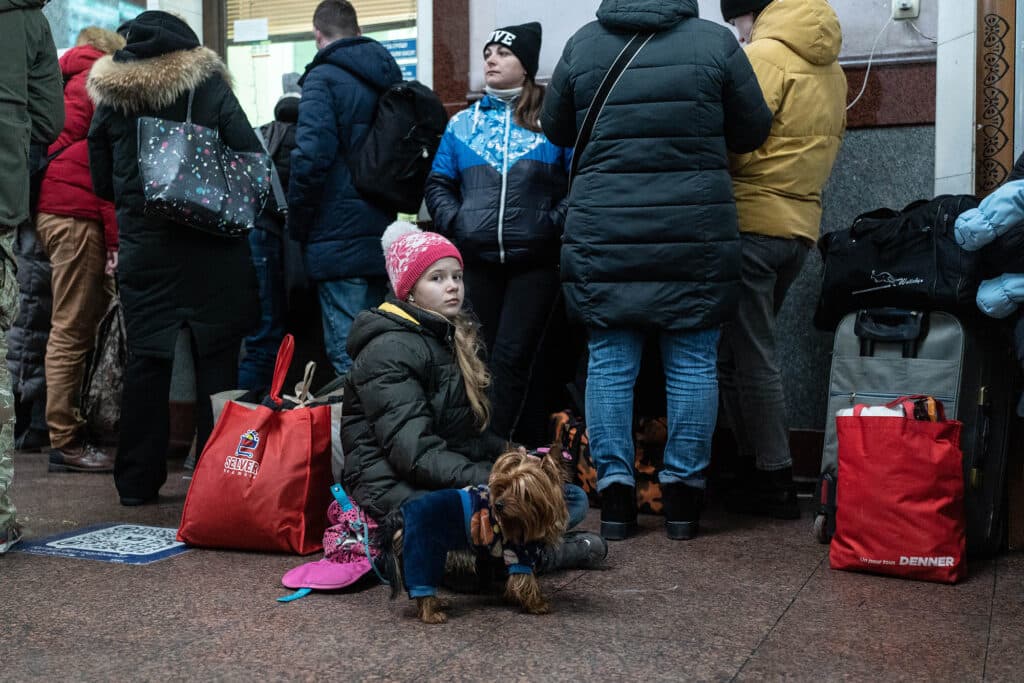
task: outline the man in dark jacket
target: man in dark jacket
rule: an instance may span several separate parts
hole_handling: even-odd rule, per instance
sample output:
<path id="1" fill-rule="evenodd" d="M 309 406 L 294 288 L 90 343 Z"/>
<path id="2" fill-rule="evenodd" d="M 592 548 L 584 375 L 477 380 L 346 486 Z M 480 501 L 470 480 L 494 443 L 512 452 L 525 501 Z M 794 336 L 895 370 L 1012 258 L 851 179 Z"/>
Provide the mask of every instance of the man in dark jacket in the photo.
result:
<path id="1" fill-rule="evenodd" d="M 64 123 L 61 77 L 49 24 L 41 9 L 47 0 L 0 0 L 0 42 L 4 47 L 4 55 L 0 62 L 0 359 L 6 356 L 6 336 L 17 311 L 17 287 L 12 246 L 16 228 L 29 218 L 29 144 L 48 145 L 55 140 Z M 0 361 L 0 555 L 21 538 L 14 507 L 7 495 L 13 475 L 13 464 L 11 459 L 14 404 L 10 378 L 5 364 Z"/>
<path id="2" fill-rule="evenodd" d="M 347 156 L 358 149 L 373 123 L 379 93 L 401 79 L 401 71 L 389 52 L 377 41 L 361 36 L 354 7 L 346 0 L 323 0 L 314 12 L 313 23 L 318 52 L 298 83 L 303 87 L 288 192 L 289 217 L 287 222 L 292 236 L 304 245 L 308 277 L 316 282 L 322 310 L 326 351 L 336 373 L 343 375 L 352 363 L 346 351 L 346 340 L 354 318 L 362 310 L 381 303 L 387 291 L 384 262 L 379 239 L 396 216 L 364 201 L 354 187 Z"/>
<path id="3" fill-rule="evenodd" d="M 747 58 L 729 29 L 698 19 L 697 0 L 603 0 L 596 21 L 583 27 L 568 41 L 553 76 L 542 115 L 543 130 L 554 144 L 571 145 L 604 76 L 633 34 L 653 34 L 617 81 L 595 126 L 589 144 L 576 151 L 580 164 L 571 188 L 561 256 L 563 286 L 570 315 L 588 327 L 590 356 L 586 404 L 591 450 L 597 466 L 602 502 L 602 535 L 625 539 L 635 527 L 636 511 L 632 432 L 633 389 L 646 333 L 658 333 L 666 378 L 669 435 L 660 480 L 669 538 L 691 538 L 696 532 L 717 407 L 716 358 L 720 325 L 734 314 L 739 290 L 740 243 L 726 151 L 749 152 L 761 146 L 771 127 L 771 116 Z"/>

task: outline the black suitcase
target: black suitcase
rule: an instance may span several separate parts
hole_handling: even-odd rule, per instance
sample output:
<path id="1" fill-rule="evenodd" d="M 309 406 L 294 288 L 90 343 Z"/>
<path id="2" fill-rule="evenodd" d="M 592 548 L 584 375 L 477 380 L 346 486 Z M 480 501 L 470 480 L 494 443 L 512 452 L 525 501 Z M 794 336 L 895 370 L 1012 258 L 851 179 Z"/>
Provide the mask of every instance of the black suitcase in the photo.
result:
<path id="1" fill-rule="evenodd" d="M 1016 425 L 1013 396 L 1015 390 L 1018 365 L 1006 327 L 984 321 L 965 322 L 949 313 L 912 311 L 900 309 L 868 309 L 845 315 L 836 331 L 830 379 L 825 442 L 818 493 L 819 510 L 814 523 L 814 534 L 821 543 L 828 543 L 834 529 L 837 450 L 835 411 L 858 404 L 881 405 L 903 395 L 926 394 L 943 401 L 947 415 L 962 422 L 961 448 L 964 455 L 965 492 L 968 551 L 972 554 L 992 554 L 1003 547 L 1006 529 L 1006 474 L 1011 431 Z"/>

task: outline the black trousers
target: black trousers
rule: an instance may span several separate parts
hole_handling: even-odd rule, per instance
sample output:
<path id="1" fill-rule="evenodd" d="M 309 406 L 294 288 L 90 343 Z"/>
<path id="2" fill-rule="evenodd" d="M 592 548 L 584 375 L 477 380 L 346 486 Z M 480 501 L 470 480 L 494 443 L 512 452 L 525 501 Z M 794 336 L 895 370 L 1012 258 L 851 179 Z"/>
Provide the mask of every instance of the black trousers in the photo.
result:
<path id="1" fill-rule="evenodd" d="M 130 354 L 125 372 L 122 399 L 119 444 L 115 462 L 114 478 L 120 497 L 155 498 L 167 478 L 167 452 L 169 444 L 169 397 L 174 359 L 146 357 Z M 204 357 L 199 356 L 192 338 L 196 393 L 197 454 L 201 452 L 214 428 L 210 395 L 236 387 L 239 351 L 241 339 L 222 350 Z"/>
<path id="2" fill-rule="evenodd" d="M 465 276 L 467 296 L 482 325 L 482 332 L 489 351 L 489 367 L 492 377 L 490 392 L 492 407 L 491 429 L 497 434 L 532 447 L 542 445 L 546 438 L 548 417 L 542 401 L 526 402 L 528 391 L 538 378 L 538 369 L 543 363 L 538 354 L 555 306 L 559 304 L 559 274 L 554 266 L 508 266 L 470 263 L 466 265 Z"/>

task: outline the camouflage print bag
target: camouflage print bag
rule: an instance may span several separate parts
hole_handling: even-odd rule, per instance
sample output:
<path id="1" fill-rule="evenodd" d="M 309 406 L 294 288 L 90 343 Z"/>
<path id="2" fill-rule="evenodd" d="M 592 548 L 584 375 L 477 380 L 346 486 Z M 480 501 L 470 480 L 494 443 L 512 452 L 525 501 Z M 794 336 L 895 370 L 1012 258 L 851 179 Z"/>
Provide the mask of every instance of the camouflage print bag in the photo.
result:
<path id="1" fill-rule="evenodd" d="M 635 473 L 637 508 L 640 514 L 663 514 L 660 485 L 657 473 L 662 469 L 664 448 L 667 438 L 667 418 L 641 418 L 637 419 L 634 431 L 635 445 Z M 597 470 L 591 456 L 585 422 L 582 417 L 575 415 L 570 409 L 551 415 L 553 442 L 560 444 L 570 463 L 572 483 L 579 485 L 587 493 L 591 506 L 600 507 L 600 499 L 597 489 Z"/>
<path id="2" fill-rule="evenodd" d="M 125 327 L 122 308 L 119 298 L 115 295 L 98 327 L 95 348 L 83 386 L 81 411 L 90 439 L 101 445 L 116 445 L 118 436 L 124 371 L 127 361 L 127 349 Z"/>

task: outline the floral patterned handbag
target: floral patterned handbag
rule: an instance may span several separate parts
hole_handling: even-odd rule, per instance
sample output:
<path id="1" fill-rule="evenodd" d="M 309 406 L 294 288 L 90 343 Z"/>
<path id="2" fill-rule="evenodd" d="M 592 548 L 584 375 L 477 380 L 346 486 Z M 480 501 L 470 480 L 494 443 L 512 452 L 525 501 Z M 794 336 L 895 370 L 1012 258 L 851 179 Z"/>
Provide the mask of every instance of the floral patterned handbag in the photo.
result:
<path id="1" fill-rule="evenodd" d="M 221 140 L 217 130 L 193 124 L 191 118 L 194 91 L 190 90 L 186 120 L 182 122 L 153 117 L 139 117 L 138 122 L 138 163 L 144 191 L 146 211 L 209 234 L 227 237 L 242 237 L 252 229 L 267 199 L 270 188 L 270 158 L 263 152 L 241 152 L 230 149 Z"/>

